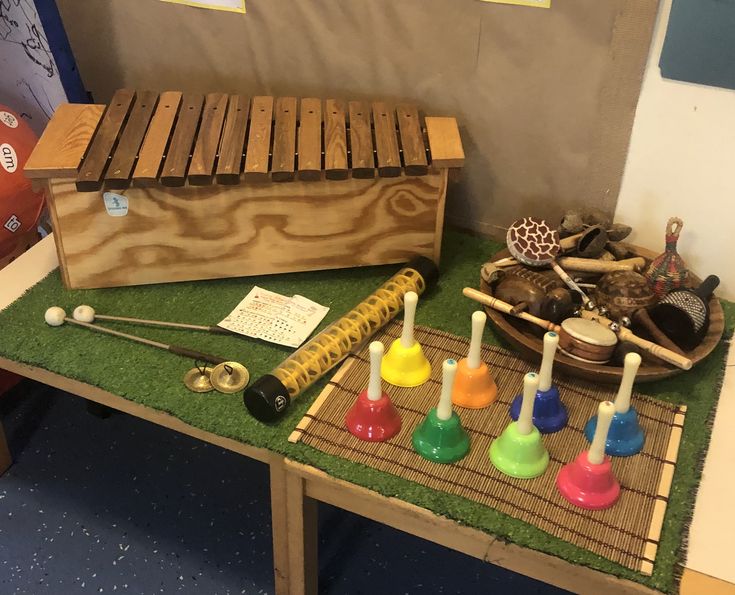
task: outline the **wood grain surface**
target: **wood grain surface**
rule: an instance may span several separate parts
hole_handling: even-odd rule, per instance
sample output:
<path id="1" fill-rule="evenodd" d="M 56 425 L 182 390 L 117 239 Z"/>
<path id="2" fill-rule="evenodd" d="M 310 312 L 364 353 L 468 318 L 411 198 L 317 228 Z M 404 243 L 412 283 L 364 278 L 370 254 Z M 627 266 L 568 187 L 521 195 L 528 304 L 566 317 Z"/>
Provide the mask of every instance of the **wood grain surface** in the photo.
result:
<path id="1" fill-rule="evenodd" d="M 129 211 L 125 217 L 109 217 L 99 193 L 77 193 L 73 183 L 61 180 L 51 183 L 56 235 L 69 288 L 88 288 L 227 277 L 404 262 L 416 253 L 432 258 L 438 237 L 436 231 L 437 208 L 445 190 L 444 174 L 413 178 L 357 180 L 319 184 L 297 181 L 287 184 L 171 188 L 151 187 L 132 187 L 120 192 L 129 199 Z"/>
<path id="2" fill-rule="evenodd" d="M 298 176 L 300 180 L 315 181 L 321 180 L 322 160 L 322 100 L 317 98 L 302 98 L 300 105 L 300 122 L 298 132 Z"/>
<path id="3" fill-rule="evenodd" d="M 201 113 L 204 99 L 202 95 L 196 94 L 184 94 L 179 114 L 169 146 L 160 179 L 161 184 L 171 187 L 178 187 L 184 185 L 188 165 L 199 122 L 199 117 Z"/>
<path id="4" fill-rule="evenodd" d="M 352 176 L 359 179 L 366 179 L 375 177 L 375 166 L 371 122 L 371 108 L 367 102 L 359 101 L 349 101 L 350 134 L 349 142 L 351 154 Z"/>
<path id="5" fill-rule="evenodd" d="M 250 102 L 246 96 L 240 95 L 230 95 L 228 105 L 226 118 L 220 143 L 219 154 L 216 175 L 217 182 L 221 184 L 235 184 L 239 182 L 245 148 L 244 146 L 249 114 Z"/>
<path id="6" fill-rule="evenodd" d="M 57 108 L 30 156 L 26 162 L 23 175 L 32 179 L 52 177 L 76 177 L 80 165 L 105 110 L 105 105 L 89 104 L 62 104 Z"/>
<path id="7" fill-rule="evenodd" d="M 345 106 L 343 100 L 327 99 L 325 103 L 324 119 L 325 123 L 325 177 L 330 180 L 342 180 L 348 178 L 348 164 L 346 131 Z"/>
<path id="8" fill-rule="evenodd" d="M 138 156 L 138 160 L 133 173 L 133 184 L 150 184 L 157 179 L 176 118 L 182 98 L 182 93 L 175 91 L 167 91 L 160 94 L 159 101 L 152 118 Z"/>
<path id="9" fill-rule="evenodd" d="M 136 101 L 131 111 L 113 154 L 105 178 L 105 186 L 117 189 L 127 187 L 130 183 L 130 178 L 133 167 L 156 105 L 158 98 L 158 93 L 150 91 L 138 91 L 136 95 Z"/>
<path id="10" fill-rule="evenodd" d="M 262 182 L 269 181 L 269 165 L 271 134 L 272 133 L 273 97 L 267 96 L 253 97 L 250 124 L 243 179 L 247 181 Z"/>
<path id="11" fill-rule="evenodd" d="M 108 164 L 108 158 L 117 141 L 119 133 L 125 122 L 126 118 L 135 99 L 135 91 L 130 89 L 119 89 L 115 94 L 105 112 L 77 175 L 77 188 L 81 191 L 90 191 L 99 189 L 102 185 L 103 176 Z"/>
<path id="12" fill-rule="evenodd" d="M 291 181 L 295 178 L 296 144 L 297 103 L 296 97 L 280 97 L 276 100 L 275 109 L 275 119 L 271 174 L 273 181 L 280 182 Z"/>
<path id="13" fill-rule="evenodd" d="M 465 158 L 464 152 L 456 119 L 452 117 L 426 117 L 425 121 L 431 154 L 432 164 L 435 167 L 463 167 Z"/>
<path id="14" fill-rule="evenodd" d="M 221 93 L 209 93 L 206 97 L 196 142 L 188 172 L 188 182 L 193 185 L 204 185 L 211 184 L 214 176 L 215 159 L 218 151 L 222 128 L 227 109 L 228 95 Z"/>
<path id="15" fill-rule="evenodd" d="M 405 104 L 397 106 L 396 111 L 400 133 L 403 160 L 405 171 L 407 175 L 424 175 L 428 172 L 427 158 L 420 118 L 418 110 L 415 105 Z"/>
<path id="16" fill-rule="evenodd" d="M 395 177 L 401 175 L 401 164 L 398 141 L 396 133 L 396 127 L 393 109 L 386 102 L 373 102 L 372 106 L 376 149 L 379 175 L 383 177 Z"/>

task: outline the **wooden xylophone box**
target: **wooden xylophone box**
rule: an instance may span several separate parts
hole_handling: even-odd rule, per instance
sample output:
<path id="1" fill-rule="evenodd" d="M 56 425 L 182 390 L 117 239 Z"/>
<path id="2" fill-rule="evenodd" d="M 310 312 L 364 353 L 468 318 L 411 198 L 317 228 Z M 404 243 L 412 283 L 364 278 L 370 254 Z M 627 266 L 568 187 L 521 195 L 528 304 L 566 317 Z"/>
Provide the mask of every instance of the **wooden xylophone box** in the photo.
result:
<path id="1" fill-rule="evenodd" d="M 212 94 L 120 90 L 115 93 L 109 105 L 64 104 L 58 108 L 25 166 L 25 175 L 45 182 L 63 280 L 68 288 L 92 288 L 229 277 L 403 262 L 418 254 L 439 260 L 448 169 L 463 166 L 464 155 L 455 118 L 421 116 L 415 106 L 328 99 Z"/>

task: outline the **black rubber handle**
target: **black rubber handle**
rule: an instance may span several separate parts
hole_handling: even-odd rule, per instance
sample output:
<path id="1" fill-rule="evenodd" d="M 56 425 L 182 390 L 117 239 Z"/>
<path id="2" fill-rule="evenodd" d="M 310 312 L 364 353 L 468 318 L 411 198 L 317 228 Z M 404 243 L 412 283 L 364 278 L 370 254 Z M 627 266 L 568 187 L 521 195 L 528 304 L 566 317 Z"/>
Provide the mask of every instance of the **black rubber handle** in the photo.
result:
<path id="1" fill-rule="evenodd" d="M 229 360 L 213 355 L 200 352 L 179 346 L 171 345 L 167 349 L 172 353 L 193 359 L 215 364 L 215 365 Z"/>
<path id="2" fill-rule="evenodd" d="M 715 275 L 708 275 L 695 291 L 695 293 L 706 302 L 720 283 L 719 277 Z"/>

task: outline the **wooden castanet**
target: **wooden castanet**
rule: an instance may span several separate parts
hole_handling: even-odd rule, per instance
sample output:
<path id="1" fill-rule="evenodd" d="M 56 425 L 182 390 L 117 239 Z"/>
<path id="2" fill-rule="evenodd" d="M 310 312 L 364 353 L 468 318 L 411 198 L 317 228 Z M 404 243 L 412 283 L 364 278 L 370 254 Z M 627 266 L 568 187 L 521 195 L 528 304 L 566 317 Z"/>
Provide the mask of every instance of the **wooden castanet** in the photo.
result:
<path id="1" fill-rule="evenodd" d="M 692 360 L 652 342 L 637 336 L 631 331 L 628 328 L 618 325 L 609 319 L 595 312 L 582 310 L 579 315 L 583 318 L 596 321 L 611 328 L 617 335 L 619 340 L 628 342 L 636 345 L 648 353 L 664 361 L 684 370 L 689 370 L 692 366 Z"/>
<path id="2" fill-rule="evenodd" d="M 545 330 L 559 332 L 561 327 L 547 320 L 542 319 L 525 312 L 514 313 L 514 307 L 509 304 L 473 288 L 465 287 L 463 290 L 463 295 L 480 303 L 491 308 L 527 321 L 540 327 Z"/>
<path id="3" fill-rule="evenodd" d="M 99 127 L 92 140 L 90 146 L 78 172 L 76 183 L 78 192 L 99 190 L 102 185 L 103 176 L 108 164 L 108 158 L 115 144 L 135 98 L 135 91 L 128 89 L 121 89 L 115 93 L 100 122 Z"/>
<path id="4" fill-rule="evenodd" d="M 217 162 L 216 179 L 217 183 L 231 185 L 239 182 L 245 146 L 245 141 L 250 105 L 249 99 L 242 95 L 230 95 L 227 108 L 227 113 L 220 142 L 218 164 Z"/>

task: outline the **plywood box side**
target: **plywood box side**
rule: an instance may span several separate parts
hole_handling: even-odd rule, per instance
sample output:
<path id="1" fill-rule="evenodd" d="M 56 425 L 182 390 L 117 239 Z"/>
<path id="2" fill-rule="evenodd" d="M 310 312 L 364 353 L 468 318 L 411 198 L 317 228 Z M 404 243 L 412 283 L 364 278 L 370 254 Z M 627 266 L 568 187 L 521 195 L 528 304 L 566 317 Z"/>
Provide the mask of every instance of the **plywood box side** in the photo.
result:
<path id="1" fill-rule="evenodd" d="M 101 192 L 77 192 L 72 180 L 52 179 L 50 197 L 60 263 L 69 288 L 93 288 L 351 267 L 405 262 L 417 254 L 435 258 L 441 238 L 446 171 L 434 175 L 386 179 L 277 183 L 254 185 L 169 188 L 133 187 L 117 192 L 128 200 L 128 214 L 119 218 L 107 214 Z"/>
<path id="2" fill-rule="evenodd" d="M 96 104 L 61 104 L 56 110 L 23 168 L 25 176 L 32 179 L 59 177 L 76 177 L 78 169 L 105 110 L 105 106 Z"/>

